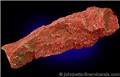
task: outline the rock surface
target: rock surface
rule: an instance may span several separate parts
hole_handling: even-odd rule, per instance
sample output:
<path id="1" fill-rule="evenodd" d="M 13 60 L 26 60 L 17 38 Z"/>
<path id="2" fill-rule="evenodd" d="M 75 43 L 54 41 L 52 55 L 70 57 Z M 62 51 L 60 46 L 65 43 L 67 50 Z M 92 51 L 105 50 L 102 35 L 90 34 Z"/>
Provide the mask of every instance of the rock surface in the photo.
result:
<path id="1" fill-rule="evenodd" d="M 51 23 L 51 24 L 44 26 L 38 28 L 25 37 L 15 42 L 8 44 L 4 45 L 2 48 L 6 53 L 9 61 L 12 68 L 19 68 L 26 64 L 27 63 L 31 62 L 33 59 L 37 59 L 41 57 L 45 57 L 53 55 L 60 54 L 66 51 L 74 48 L 75 49 L 79 49 L 85 47 L 89 47 L 95 44 L 98 39 L 104 37 L 104 36 L 108 36 L 114 33 L 119 27 L 118 21 L 117 17 L 110 8 L 102 8 L 94 7 L 90 7 L 85 10 L 85 11 L 74 13 L 70 15 L 63 17 L 60 18 Z"/>

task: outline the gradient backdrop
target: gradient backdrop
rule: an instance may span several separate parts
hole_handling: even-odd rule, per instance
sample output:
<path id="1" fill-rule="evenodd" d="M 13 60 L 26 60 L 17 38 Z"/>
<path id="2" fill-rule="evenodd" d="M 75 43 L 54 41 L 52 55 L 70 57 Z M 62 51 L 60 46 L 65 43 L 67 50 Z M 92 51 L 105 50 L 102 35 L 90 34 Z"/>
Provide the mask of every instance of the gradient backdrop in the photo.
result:
<path id="1" fill-rule="evenodd" d="M 32 62 L 17 70 L 11 69 L 5 53 L 3 50 L 1 51 L 2 59 L 2 77 L 19 77 L 17 76 L 24 77 L 33 77 L 40 76 L 38 77 L 52 76 L 56 76 L 58 77 L 59 72 L 110 72 L 108 73 L 115 72 L 120 72 L 120 30 L 119 30 L 111 36 L 101 39 L 92 47 L 88 48 L 84 48 L 77 50 L 72 49 L 62 54 L 39 59 Z M 45 25 L 49 24 L 53 21 L 61 17 L 71 14 L 75 12 L 82 11 L 91 6 L 104 7 L 108 7 L 112 9 L 118 17 L 120 20 L 120 2 L 95 2 L 76 2 L 68 2 L 62 1 L 64 2 L 2 2 L 2 36 L 2 46 L 5 44 L 9 43 L 14 42 L 22 38 L 28 34 L 33 30 L 41 26 L 41 25 Z"/>

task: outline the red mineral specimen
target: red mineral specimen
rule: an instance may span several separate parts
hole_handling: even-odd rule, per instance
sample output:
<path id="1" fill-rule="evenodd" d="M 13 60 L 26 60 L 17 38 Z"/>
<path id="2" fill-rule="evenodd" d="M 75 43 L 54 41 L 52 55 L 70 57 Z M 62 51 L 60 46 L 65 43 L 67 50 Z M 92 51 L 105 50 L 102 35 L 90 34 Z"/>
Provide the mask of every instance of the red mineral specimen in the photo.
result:
<path id="1" fill-rule="evenodd" d="M 74 48 L 75 49 L 79 49 L 85 47 L 89 47 L 95 44 L 98 39 L 103 37 L 106 36 L 113 34 L 119 27 L 118 21 L 117 17 L 110 8 L 106 8 L 90 7 L 89 9 L 88 7 L 85 11 L 74 13 L 70 15 L 63 17 L 60 18 L 56 20 L 50 24 L 49 25 L 40 27 L 32 32 L 30 34 L 16 42 L 4 45 L 2 48 L 6 53 L 9 61 L 12 68 L 19 68 L 26 64 L 27 63 L 31 62 L 33 59 L 37 59 L 41 57 L 45 57 L 62 53 L 66 51 Z"/>

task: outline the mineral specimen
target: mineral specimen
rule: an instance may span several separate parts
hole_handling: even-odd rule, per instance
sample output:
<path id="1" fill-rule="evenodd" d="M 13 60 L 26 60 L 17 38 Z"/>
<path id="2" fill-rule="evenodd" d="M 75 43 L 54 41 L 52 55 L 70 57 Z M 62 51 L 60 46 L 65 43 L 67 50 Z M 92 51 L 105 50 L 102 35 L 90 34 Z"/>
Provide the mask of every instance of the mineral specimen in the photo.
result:
<path id="1" fill-rule="evenodd" d="M 110 8 L 100 8 L 93 6 L 95 7 L 90 7 L 85 10 L 85 11 L 74 13 L 70 15 L 63 17 L 60 18 L 51 23 L 51 24 L 44 26 L 38 28 L 25 37 L 19 40 L 19 41 L 4 45 L 2 48 L 6 53 L 9 61 L 12 68 L 19 68 L 26 64 L 27 63 L 31 62 L 33 59 L 37 59 L 43 57 L 45 57 L 53 55 L 60 54 L 66 51 L 74 48 L 75 49 L 80 49 L 80 48 L 93 46 L 99 38 L 101 38 L 105 36 L 108 36 L 114 33 L 119 27 L 118 21 L 117 17 Z"/>

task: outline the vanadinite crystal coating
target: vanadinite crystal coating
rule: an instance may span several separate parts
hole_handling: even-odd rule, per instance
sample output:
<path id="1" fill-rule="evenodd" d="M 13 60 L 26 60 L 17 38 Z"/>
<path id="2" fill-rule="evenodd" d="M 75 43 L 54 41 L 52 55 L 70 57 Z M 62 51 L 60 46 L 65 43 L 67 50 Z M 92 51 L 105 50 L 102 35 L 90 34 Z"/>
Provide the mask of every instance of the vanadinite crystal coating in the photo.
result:
<path id="1" fill-rule="evenodd" d="M 41 57 L 45 57 L 62 53 L 66 51 L 74 48 L 75 49 L 80 49 L 80 48 L 93 46 L 99 38 L 101 38 L 105 36 L 108 36 L 114 33 L 119 27 L 118 21 L 117 17 L 110 8 L 102 8 L 94 7 L 90 7 L 85 10 L 85 11 L 74 13 L 70 15 L 63 17 L 60 18 L 51 23 L 51 24 L 44 26 L 38 28 L 25 37 L 19 40 L 19 41 L 4 45 L 2 48 L 6 52 L 7 56 L 12 68 L 19 68 L 26 64 L 27 63 L 31 62 L 33 59 L 37 59 Z"/>

